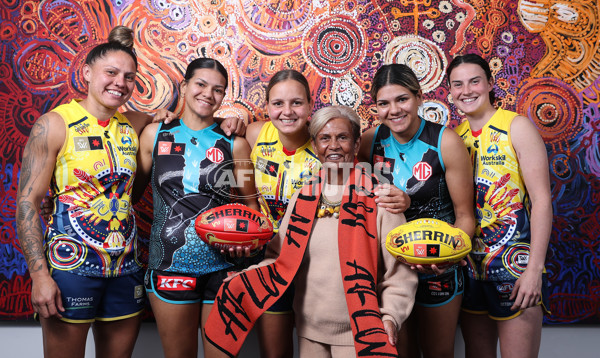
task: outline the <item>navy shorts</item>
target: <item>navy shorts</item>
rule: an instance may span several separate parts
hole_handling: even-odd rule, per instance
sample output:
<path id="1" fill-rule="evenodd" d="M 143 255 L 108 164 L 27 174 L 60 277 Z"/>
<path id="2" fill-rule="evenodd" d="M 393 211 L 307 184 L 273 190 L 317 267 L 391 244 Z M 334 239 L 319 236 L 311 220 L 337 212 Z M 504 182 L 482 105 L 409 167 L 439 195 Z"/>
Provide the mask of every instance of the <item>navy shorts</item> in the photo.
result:
<path id="1" fill-rule="evenodd" d="M 83 323 L 97 321 L 111 321 L 129 318 L 140 314 L 145 306 L 145 295 L 143 287 L 143 274 L 141 270 L 133 274 L 117 277 L 87 277 L 61 270 L 53 269 L 51 275 L 61 291 L 63 304 L 65 311 L 61 313 L 63 321 L 75 323 Z"/>
<path id="2" fill-rule="evenodd" d="M 457 296 L 462 294 L 464 290 L 464 279 L 463 272 L 460 268 L 452 267 L 440 275 L 419 274 L 419 278 L 417 291 L 415 299 L 415 303 L 421 306 L 428 307 L 433 307 L 442 306 L 450 302 Z"/>
<path id="3" fill-rule="evenodd" d="M 487 314 L 491 319 L 498 320 L 506 320 L 516 317 L 521 314 L 521 311 L 514 311 L 510 309 L 515 301 L 509 299 L 517 278 L 513 280 L 497 281 L 488 281 L 476 280 L 468 275 L 465 284 L 465 292 L 462 304 L 462 309 L 466 312 L 477 314 Z M 549 304 L 548 298 L 549 293 L 547 276 L 545 272 L 542 276 L 542 285 L 541 300 L 539 303 L 544 311 L 548 312 Z"/>
<path id="4" fill-rule="evenodd" d="M 293 283 L 290 284 L 290 285 L 279 299 L 270 307 L 264 313 L 271 314 L 286 314 L 293 313 L 293 302 L 294 298 L 295 290 Z"/>
<path id="5" fill-rule="evenodd" d="M 228 270 L 222 270 L 214 272 L 197 277 L 185 274 L 149 269 L 146 273 L 144 281 L 145 288 L 148 293 L 153 293 L 160 299 L 168 303 L 177 304 L 201 303 L 213 304 L 216 296 L 224 278 L 226 278 Z"/>

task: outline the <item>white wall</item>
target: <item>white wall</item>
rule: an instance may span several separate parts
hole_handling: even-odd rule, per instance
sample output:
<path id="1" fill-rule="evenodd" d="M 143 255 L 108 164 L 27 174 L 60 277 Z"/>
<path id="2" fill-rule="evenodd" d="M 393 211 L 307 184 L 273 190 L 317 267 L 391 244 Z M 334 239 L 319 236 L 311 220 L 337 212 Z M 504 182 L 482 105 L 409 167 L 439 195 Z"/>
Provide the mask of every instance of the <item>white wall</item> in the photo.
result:
<path id="1" fill-rule="evenodd" d="M 600 358 L 598 351 L 600 340 L 600 326 L 571 325 L 569 326 L 544 326 L 543 331 L 541 349 L 539 357 L 544 358 Z M 8 322 L 0 322 L 0 358 L 29 358 L 42 357 L 42 338 L 40 326 L 36 323 Z M 162 350 L 156 327 L 153 323 L 144 323 L 133 354 L 133 358 L 143 358 L 162 357 Z M 250 358 L 259 357 L 255 334 L 251 333 L 239 357 L 244 358 Z M 459 332 L 457 336 L 457 340 L 455 352 L 457 358 L 464 356 L 464 346 Z M 93 342 L 90 334 L 86 351 L 86 357 L 94 357 Z"/>

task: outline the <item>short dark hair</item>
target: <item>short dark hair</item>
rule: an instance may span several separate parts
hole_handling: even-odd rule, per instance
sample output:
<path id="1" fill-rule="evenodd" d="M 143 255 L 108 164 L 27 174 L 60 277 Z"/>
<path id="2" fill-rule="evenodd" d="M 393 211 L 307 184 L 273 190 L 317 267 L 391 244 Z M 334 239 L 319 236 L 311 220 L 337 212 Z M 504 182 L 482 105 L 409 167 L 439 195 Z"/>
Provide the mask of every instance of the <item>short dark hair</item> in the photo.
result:
<path id="1" fill-rule="evenodd" d="M 407 89 L 416 96 L 421 89 L 421 87 L 417 77 L 409 66 L 402 64 L 388 64 L 380 67 L 377 71 L 373 79 L 370 93 L 374 101 L 377 101 L 377 93 L 384 86 L 392 84 L 399 85 Z"/>
<path id="2" fill-rule="evenodd" d="M 480 56 L 476 54 L 470 53 L 472 54 L 461 55 L 454 58 L 449 65 L 446 71 L 447 79 L 449 85 L 451 85 L 450 80 L 450 76 L 452 71 L 461 64 L 468 63 L 477 65 L 481 67 L 484 71 L 486 75 L 488 81 L 491 81 L 493 78 L 490 67 L 487 61 Z M 489 93 L 489 99 L 492 105 L 493 105 L 496 100 L 496 96 L 493 88 Z"/>
<path id="3" fill-rule="evenodd" d="M 227 88 L 228 82 L 228 73 L 224 66 L 217 60 L 210 58 L 197 58 L 188 65 L 184 76 L 184 80 L 187 81 L 191 79 L 194 75 L 195 71 L 199 69 L 213 69 L 218 71 L 225 79 L 225 89 Z"/>

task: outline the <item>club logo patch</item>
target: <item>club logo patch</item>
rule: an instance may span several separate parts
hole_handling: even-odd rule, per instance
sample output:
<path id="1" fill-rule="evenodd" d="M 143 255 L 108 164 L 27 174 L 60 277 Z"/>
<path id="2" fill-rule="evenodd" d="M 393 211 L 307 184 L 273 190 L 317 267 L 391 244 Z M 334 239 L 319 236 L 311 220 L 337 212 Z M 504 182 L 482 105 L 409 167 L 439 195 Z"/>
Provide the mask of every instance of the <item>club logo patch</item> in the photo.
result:
<path id="1" fill-rule="evenodd" d="M 76 152 L 83 151 L 97 150 L 101 150 L 104 148 L 102 138 L 99 136 L 92 136 L 88 137 L 74 137 L 74 146 Z"/>
<path id="2" fill-rule="evenodd" d="M 185 152 L 185 143 L 177 143 L 160 141 L 159 143 L 158 141 L 158 155 L 183 155 Z"/>

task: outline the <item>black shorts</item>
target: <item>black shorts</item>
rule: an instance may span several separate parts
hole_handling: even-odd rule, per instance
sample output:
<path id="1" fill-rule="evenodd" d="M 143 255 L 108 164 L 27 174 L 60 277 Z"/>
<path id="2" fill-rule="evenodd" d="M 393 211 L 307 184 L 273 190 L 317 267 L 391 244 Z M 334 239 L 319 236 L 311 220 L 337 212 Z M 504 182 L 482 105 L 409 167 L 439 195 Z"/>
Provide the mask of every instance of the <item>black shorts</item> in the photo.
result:
<path id="1" fill-rule="evenodd" d="M 144 281 L 145 288 L 148 293 L 154 293 L 157 297 L 163 301 L 174 304 L 204 303 L 208 304 L 212 304 L 224 279 L 227 275 L 228 270 L 222 270 L 196 277 L 183 274 L 149 269 L 146 273 Z"/>
<path id="2" fill-rule="evenodd" d="M 453 267 L 439 276 L 433 275 L 427 275 L 419 274 L 419 278 L 418 287 L 416 295 L 415 303 L 421 306 L 428 307 L 435 307 L 444 305 L 450 302 L 457 296 L 463 293 L 464 289 L 464 278 L 462 268 Z"/>

